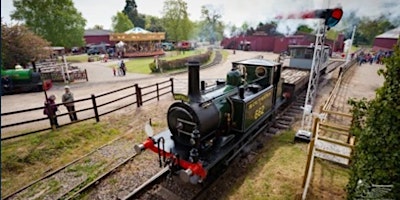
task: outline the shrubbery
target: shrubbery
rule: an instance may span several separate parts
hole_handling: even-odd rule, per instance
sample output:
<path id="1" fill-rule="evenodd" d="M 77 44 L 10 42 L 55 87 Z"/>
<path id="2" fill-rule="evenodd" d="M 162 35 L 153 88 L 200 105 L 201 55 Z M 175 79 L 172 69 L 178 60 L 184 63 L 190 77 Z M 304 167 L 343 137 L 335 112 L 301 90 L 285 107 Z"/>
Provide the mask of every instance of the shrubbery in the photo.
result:
<path id="1" fill-rule="evenodd" d="M 386 67 L 384 70 L 379 70 L 379 74 L 386 78 L 383 86 L 377 90 L 375 99 L 369 101 L 363 100 L 358 101 L 353 99 L 349 101 L 353 108 L 352 110 L 354 119 L 351 131 L 357 138 L 351 171 L 351 176 L 347 187 L 348 193 L 348 199 L 400 199 L 400 116 L 400 49 L 398 45 L 392 57 L 384 60 Z"/>
<path id="2" fill-rule="evenodd" d="M 160 59 L 158 61 L 158 70 L 155 62 L 149 64 L 149 67 L 152 72 L 153 73 L 159 73 L 161 68 L 163 72 L 168 71 L 185 68 L 188 60 L 195 60 L 200 62 L 200 64 L 203 64 L 209 61 L 210 57 L 211 57 L 212 51 L 208 51 L 204 53 L 199 55 L 196 55 L 180 59 L 179 59 L 168 61 Z"/>

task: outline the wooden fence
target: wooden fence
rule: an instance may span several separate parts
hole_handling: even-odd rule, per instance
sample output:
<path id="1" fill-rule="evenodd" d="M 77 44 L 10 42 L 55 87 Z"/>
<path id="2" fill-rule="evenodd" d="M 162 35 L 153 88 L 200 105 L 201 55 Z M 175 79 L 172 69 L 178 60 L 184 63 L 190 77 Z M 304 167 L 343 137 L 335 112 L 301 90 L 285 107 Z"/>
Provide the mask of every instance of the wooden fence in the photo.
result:
<path id="1" fill-rule="evenodd" d="M 2 130 L 6 128 L 24 125 L 38 122 L 48 120 L 50 125 L 49 127 L 33 130 L 19 134 L 1 137 L 1 141 L 3 141 L 49 130 L 55 130 L 59 127 L 66 126 L 78 122 L 94 119 L 98 122 L 100 121 L 100 117 L 128 107 L 136 104 L 137 107 L 143 106 L 143 103 L 156 99 L 160 101 L 160 97 L 169 93 L 174 93 L 173 77 L 168 80 L 150 85 L 141 87 L 137 84 L 132 85 L 112 91 L 95 96 L 93 93 L 90 97 L 74 101 L 75 104 L 81 102 L 90 102 L 92 106 L 74 111 L 77 113 L 93 110 L 92 116 L 85 117 L 73 122 L 61 124 L 57 128 L 52 121 L 52 116 L 50 115 L 36 119 L 29 119 L 24 121 L 7 124 L 2 123 L 1 128 Z M 42 112 L 47 107 L 45 106 L 40 107 L 16 111 L 5 113 L 1 113 L 2 117 L 20 114 L 26 114 L 33 111 Z M 124 92 L 123 96 L 110 100 L 104 102 L 100 102 L 99 99 L 116 94 L 119 92 Z M 103 109 L 105 106 L 118 102 L 119 104 L 114 108 L 109 110 Z M 69 115 L 69 113 L 65 113 L 63 114 L 58 114 L 54 117 L 60 117 Z M 127 102 L 121 103 L 122 100 L 127 100 Z M 64 104 L 61 103 L 56 105 L 59 106 Z"/>

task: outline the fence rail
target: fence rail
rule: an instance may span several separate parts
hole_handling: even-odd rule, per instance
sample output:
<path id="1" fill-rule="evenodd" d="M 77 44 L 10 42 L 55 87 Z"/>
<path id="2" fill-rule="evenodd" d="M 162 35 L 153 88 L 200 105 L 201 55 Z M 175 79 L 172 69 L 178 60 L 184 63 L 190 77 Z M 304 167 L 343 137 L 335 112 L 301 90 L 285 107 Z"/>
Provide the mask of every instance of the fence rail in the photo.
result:
<path id="1" fill-rule="evenodd" d="M 1 129 L 33 123 L 48 120 L 50 125 L 49 127 L 30 131 L 19 134 L 1 137 L 1 141 L 3 141 L 28 135 L 49 130 L 55 130 L 59 127 L 65 126 L 79 122 L 94 119 L 98 122 L 100 121 L 100 117 L 117 111 L 136 104 L 138 107 L 143 106 L 143 103 L 150 101 L 154 99 L 160 100 L 160 97 L 174 92 L 173 78 L 170 78 L 169 80 L 141 87 L 137 84 L 132 85 L 97 95 L 92 94 L 91 97 L 76 100 L 74 103 L 85 102 L 91 103 L 90 107 L 83 108 L 75 111 L 75 113 L 81 113 L 87 111 L 93 110 L 93 115 L 85 117 L 73 122 L 62 124 L 60 126 L 56 127 L 52 119 L 69 115 L 70 113 L 57 114 L 53 117 L 50 113 L 48 116 L 35 119 L 29 119 L 24 121 L 1 125 Z M 42 111 L 47 108 L 50 105 L 4 113 L 1 113 L 2 117 L 26 113 L 39 110 Z M 103 102 L 99 101 L 103 98 L 117 93 L 120 92 L 126 92 L 122 96 Z M 111 104 L 118 103 L 116 102 L 121 102 L 117 107 L 109 110 L 105 109 L 104 107 Z M 55 105 L 57 106 L 64 105 L 60 103 Z M 126 100 L 127 102 L 123 103 L 122 100 Z M 132 96 L 131 100 L 128 99 Z"/>

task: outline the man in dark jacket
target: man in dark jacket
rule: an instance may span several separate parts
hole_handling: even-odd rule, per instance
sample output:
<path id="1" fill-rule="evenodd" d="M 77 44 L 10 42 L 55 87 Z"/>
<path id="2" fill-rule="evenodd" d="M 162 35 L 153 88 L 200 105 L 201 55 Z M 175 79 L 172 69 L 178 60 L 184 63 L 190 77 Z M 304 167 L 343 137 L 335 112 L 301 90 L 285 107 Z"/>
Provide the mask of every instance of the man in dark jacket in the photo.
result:
<path id="1" fill-rule="evenodd" d="M 56 126 L 57 127 L 59 126 L 57 118 L 57 114 L 56 113 L 58 110 L 58 108 L 55 102 L 56 97 L 54 96 L 56 95 L 50 95 L 50 96 L 47 100 L 46 98 L 45 105 L 44 114 L 49 116 L 49 117 L 51 124 Z"/>
<path id="2" fill-rule="evenodd" d="M 62 97 L 62 102 L 67 109 L 69 113 L 69 116 L 71 121 L 75 121 L 78 120 L 77 117 L 75 110 L 74 104 L 74 100 L 73 93 L 70 92 L 70 88 L 69 86 L 65 86 L 65 92 Z"/>

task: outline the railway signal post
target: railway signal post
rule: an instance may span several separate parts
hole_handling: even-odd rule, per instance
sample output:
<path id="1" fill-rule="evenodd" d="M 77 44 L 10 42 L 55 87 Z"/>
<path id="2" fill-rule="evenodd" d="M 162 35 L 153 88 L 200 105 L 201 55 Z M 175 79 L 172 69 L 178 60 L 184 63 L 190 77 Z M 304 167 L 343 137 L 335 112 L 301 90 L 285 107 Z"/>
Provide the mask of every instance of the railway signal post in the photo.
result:
<path id="1" fill-rule="evenodd" d="M 328 9 L 316 10 L 312 12 L 303 13 L 301 18 L 315 18 L 319 20 L 314 47 L 313 59 L 310 74 L 307 92 L 306 97 L 301 125 L 301 129 L 296 132 L 295 138 L 303 139 L 310 141 L 312 137 L 311 128 L 312 121 L 313 115 L 313 109 L 315 101 L 318 88 L 319 77 L 320 73 L 319 72 L 325 63 L 322 62 L 322 59 L 325 39 L 325 35 L 326 31 L 337 24 L 341 19 L 344 11 L 340 8 L 335 8 L 333 9 Z"/>

